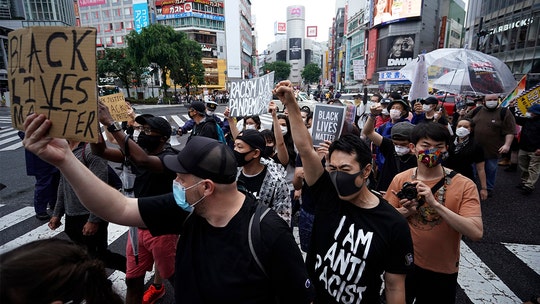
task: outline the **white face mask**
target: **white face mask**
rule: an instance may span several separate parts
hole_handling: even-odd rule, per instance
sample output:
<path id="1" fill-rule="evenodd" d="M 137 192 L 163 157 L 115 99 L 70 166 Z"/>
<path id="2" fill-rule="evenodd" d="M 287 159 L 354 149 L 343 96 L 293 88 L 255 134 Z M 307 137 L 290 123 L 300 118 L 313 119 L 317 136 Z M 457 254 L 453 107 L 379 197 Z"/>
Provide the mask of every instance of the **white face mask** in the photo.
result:
<path id="1" fill-rule="evenodd" d="M 470 132 L 467 128 L 463 127 L 458 127 L 456 130 L 456 135 L 461 138 L 466 136 L 470 134 Z"/>
<path id="2" fill-rule="evenodd" d="M 384 108 L 381 113 L 383 115 L 389 115 L 388 109 Z"/>
<path id="3" fill-rule="evenodd" d="M 391 119 L 399 119 L 401 116 L 401 111 L 396 109 L 392 109 L 388 112 L 390 112 L 390 115 Z"/>
<path id="4" fill-rule="evenodd" d="M 410 149 L 407 147 L 396 145 L 394 146 L 395 150 L 395 151 L 398 156 L 402 156 L 410 152 Z"/>
<path id="5" fill-rule="evenodd" d="M 530 112 L 526 112 L 525 115 L 526 118 L 532 118 L 532 113 Z"/>
<path id="6" fill-rule="evenodd" d="M 486 104 L 485 102 L 487 108 L 493 109 L 497 107 L 498 105 L 498 101 L 496 100 L 488 100 L 490 101 L 486 101 Z"/>
<path id="7" fill-rule="evenodd" d="M 245 129 L 250 130 L 256 130 L 256 126 L 253 124 L 247 124 L 245 127 Z"/>
<path id="8" fill-rule="evenodd" d="M 286 126 L 284 127 L 285 126 L 281 126 L 280 128 L 282 132 L 282 135 L 285 136 L 287 134 L 288 130 Z"/>
<path id="9" fill-rule="evenodd" d="M 214 111 L 208 110 L 206 110 L 206 114 L 209 116 L 212 116 L 214 113 Z"/>
<path id="10" fill-rule="evenodd" d="M 422 105 L 422 110 L 425 112 L 427 112 L 431 110 L 431 105 L 427 104 L 423 104 L 425 105 Z"/>

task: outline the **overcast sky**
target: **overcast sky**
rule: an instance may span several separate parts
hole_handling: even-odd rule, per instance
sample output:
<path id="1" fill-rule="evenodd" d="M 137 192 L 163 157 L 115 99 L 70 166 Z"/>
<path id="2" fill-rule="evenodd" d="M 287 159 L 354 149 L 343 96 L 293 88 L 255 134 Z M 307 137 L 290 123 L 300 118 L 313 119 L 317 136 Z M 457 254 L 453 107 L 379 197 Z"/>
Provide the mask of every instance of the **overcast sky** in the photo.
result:
<path id="1" fill-rule="evenodd" d="M 267 45 L 274 41 L 274 21 L 286 22 L 286 7 L 296 5 L 303 5 L 306 10 L 305 16 L 306 18 L 306 26 L 318 26 L 318 36 L 313 40 L 320 41 L 326 41 L 328 36 L 328 28 L 331 27 L 333 18 L 335 13 L 335 0 L 252 0 L 252 14 L 256 19 L 256 29 L 258 36 L 257 46 L 260 53 L 267 47 Z"/>

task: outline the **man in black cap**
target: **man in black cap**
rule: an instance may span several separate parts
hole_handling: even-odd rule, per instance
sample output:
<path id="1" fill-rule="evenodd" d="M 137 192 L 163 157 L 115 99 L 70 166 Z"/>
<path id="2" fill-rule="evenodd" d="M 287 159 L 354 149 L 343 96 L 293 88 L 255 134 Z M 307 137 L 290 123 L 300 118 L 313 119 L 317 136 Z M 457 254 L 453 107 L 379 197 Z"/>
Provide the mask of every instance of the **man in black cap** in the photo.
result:
<path id="1" fill-rule="evenodd" d="M 222 128 L 218 124 L 214 117 L 207 115 L 206 110 L 205 104 L 201 101 L 194 101 L 189 108 L 188 112 L 188 116 L 195 122 L 193 129 L 188 139 L 189 142 L 194 136 L 203 136 L 219 140 L 220 138 L 217 128 Z"/>
<path id="2" fill-rule="evenodd" d="M 179 152 L 170 146 L 168 141 L 172 131 L 171 126 L 166 119 L 148 114 L 139 115 L 135 119 L 139 133 L 136 142 L 121 130 L 113 129 L 115 124 L 107 106 L 100 102 L 98 116 L 101 123 L 107 127 L 121 149 L 108 147 L 100 135 L 100 141 L 96 144 L 91 144 L 92 152 L 108 160 L 126 165 L 126 159 L 132 164 L 131 169 L 136 175 L 134 183 L 134 196 L 139 197 L 145 197 L 170 193 L 171 189 L 170 185 L 177 175 L 163 164 L 163 158 L 167 155 L 175 155 Z M 148 229 L 138 228 L 136 238 L 128 240 L 126 248 L 127 263 L 126 280 L 127 289 L 126 296 L 126 304 L 137 304 L 143 302 L 143 298 L 156 300 L 165 294 L 165 287 L 162 278 L 167 279 L 173 284 L 175 245 L 178 237 L 175 233 L 158 236 L 153 236 Z M 154 261 L 156 266 L 154 282 L 146 292 L 144 292 L 144 279 L 147 271 L 153 270 Z M 132 243 L 138 244 L 138 255 L 135 259 Z"/>
<path id="3" fill-rule="evenodd" d="M 286 179 L 286 173 L 283 166 L 279 165 L 272 160 L 263 157 L 266 146 L 266 140 L 260 131 L 247 129 L 239 133 L 235 140 L 234 147 L 234 154 L 240 168 L 238 179 L 239 187 L 251 193 L 264 204 L 272 208 L 291 226 L 292 203 Z"/>
<path id="4" fill-rule="evenodd" d="M 154 235 L 181 234 L 177 244 L 175 278 L 175 297 L 177 303 L 271 303 L 273 298 L 282 303 L 311 303 L 314 298 L 314 290 L 308 277 L 301 253 L 287 224 L 270 208 L 265 216 L 253 220 L 252 216 L 259 207 L 257 202 L 250 196 L 238 191 L 236 183 L 237 165 L 234 154 L 229 147 L 215 140 L 200 136 L 193 137 L 177 156 L 173 155 L 164 157 L 164 165 L 178 174 L 172 185 L 173 193 L 148 198 L 127 198 L 96 177 L 73 156 L 65 140 L 47 137 L 52 122 L 43 115 L 31 114 L 26 120 L 24 146 L 31 151 L 57 167 L 70 183 L 85 206 L 106 220 L 122 225 L 148 228 Z M 250 238 L 250 220 L 260 233 L 258 239 Z M 251 250 L 250 243 L 262 251 Z"/>

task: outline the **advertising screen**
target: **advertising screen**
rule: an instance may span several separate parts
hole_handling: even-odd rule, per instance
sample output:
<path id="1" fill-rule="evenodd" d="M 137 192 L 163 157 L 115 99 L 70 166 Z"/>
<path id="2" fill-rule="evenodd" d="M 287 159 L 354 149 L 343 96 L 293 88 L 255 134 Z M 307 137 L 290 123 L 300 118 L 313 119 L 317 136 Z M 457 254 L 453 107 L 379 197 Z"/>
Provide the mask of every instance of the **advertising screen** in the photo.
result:
<path id="1" fill-rule="evenodd" d="M 378 67 L 400 67 L 405 66 L 408 62 L 412 61 L 414 57 L 415 35 L 401 35 L 397 36 L 393 36 L 382 39 L 379 41 L 378 52 Z"/>
<path id="2" fill-rule="evenodd" d="M 396 21 L 402 19 L 417 17 L 421 16 L 422 1 L 416 0 L 373 0 L 373 26 Z"/>
<path id="3" fill-rule="evenodd" d="M 290 38 L 289 41 L 289 60 L 300 60 L 302 56 L 301 55 L 302 48 L 301 44 L 302 40 L 301 38 Z"/>

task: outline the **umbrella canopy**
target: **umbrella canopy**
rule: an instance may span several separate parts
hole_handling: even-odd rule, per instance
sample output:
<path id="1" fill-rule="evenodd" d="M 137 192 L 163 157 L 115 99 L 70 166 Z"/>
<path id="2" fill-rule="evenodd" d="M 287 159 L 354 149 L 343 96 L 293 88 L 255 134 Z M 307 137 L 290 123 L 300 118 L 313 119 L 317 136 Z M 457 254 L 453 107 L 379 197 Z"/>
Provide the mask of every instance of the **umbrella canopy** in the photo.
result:
<path id="1" fill-rule="evenodd" d="M 512 73 L 506 64 L 497 58 L 477 51 L 467 49 L 447 48 L 441 48 L 425 54 L 425 69 L 419 70 L 419 61 L 413 60 L 399 71 L 412 82 L 418 73 L 427 73 L 429 82 L 432 87 L 449 92 L 459 94 L 465 94 L 482 95 L 495 93 L 500 94 L 507 93 L 514 89 L 517 82 Z"/>

